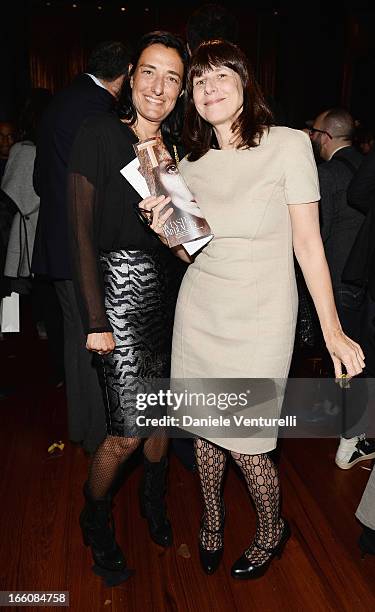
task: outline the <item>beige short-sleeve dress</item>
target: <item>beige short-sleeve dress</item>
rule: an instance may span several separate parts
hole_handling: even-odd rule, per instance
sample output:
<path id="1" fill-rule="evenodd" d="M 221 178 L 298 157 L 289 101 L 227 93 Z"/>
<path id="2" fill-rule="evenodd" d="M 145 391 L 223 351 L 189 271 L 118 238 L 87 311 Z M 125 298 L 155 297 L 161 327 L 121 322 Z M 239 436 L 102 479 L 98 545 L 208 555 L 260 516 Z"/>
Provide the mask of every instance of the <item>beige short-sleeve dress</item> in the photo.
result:
<path id="1" fill-rule="evenodd" d="M 315 202 L 320 200 L 318 178 L 310 140 L 304 132 L 284 127 L 271 127 L 262 137 L 259 146 L 246 150 L 210 150 L 198 161 L 190 162 L 185 159 L 180 163 L 180 170 L 213 230 L 214 238 L 197 256 L 186 272 L 179 294 L 175 318 L 172 355 L 172 378 L 287 378 L 293 349 L 298 302 L 294 270 L 291 225 L 288 205 Z M 272 450 L 276 444 L 276 438 L 255 439 L 251 438 L 214 438 L 213 442 L 229 450 L 250 454 L 257 454 Z"/>

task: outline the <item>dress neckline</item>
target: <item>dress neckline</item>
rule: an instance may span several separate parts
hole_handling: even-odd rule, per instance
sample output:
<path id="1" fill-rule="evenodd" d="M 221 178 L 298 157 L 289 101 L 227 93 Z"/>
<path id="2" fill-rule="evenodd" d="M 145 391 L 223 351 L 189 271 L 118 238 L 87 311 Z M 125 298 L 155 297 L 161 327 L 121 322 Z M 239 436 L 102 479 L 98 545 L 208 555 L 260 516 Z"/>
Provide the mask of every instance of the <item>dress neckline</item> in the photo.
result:
<path id="1" fill-rule="evenodd" d="M 270 130 L 273 126 L 270 126 L 270 129 L 265 128 L 263 131 L 258 144 L 256 147 L 246 148 L 247 149 L 239 148 L 241 149 L 235 148 L 222 149 L 218 148 L 209 148 L 208 152 L 212 151 L 224 153 L 225 152 L 234 152 L 232 151 L 239 152 L 250 151 L 259 147 L 263 145 L 268 138 Z"/>

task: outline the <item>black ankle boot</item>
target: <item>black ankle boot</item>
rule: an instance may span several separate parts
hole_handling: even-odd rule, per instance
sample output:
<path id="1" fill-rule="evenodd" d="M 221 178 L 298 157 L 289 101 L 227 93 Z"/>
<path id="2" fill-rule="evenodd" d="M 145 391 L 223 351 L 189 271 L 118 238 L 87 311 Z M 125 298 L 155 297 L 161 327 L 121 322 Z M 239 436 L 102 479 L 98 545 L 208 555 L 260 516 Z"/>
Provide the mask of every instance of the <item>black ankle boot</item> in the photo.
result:
<path id="1" fill-rule="evenodd" d="M 166 479 L 168 462 L 166 457 L 163 457 L 160 462 L 151 462 L 144 458 L 144 471 L 141 485 L 139 493 L 140 497 L 140 501 L 141 515 L 147 519 L 150 535 L 154 542 L 163 547 L 170 547 L 173 541 L 173 537 L 171 525 L 166 515 L 165 495 L 166 489 Z"/>
<path id="2" fill-rule="evenodd" d="M 114 522 L 111 510 L 111 500 L 109 495 L 101 499 L 93 499 L 90 494 L 88 483 L 86 482 L 83 490 L 86 502 L 84 507 L 80 515 L 79 520 L 85 545 L 91 547 L 92 555 L 96 565 L 103 568 L 111 571 L 124 570 L 126 567 L 126 562 L 123 554 L 115 539 L 115 531 Z"/>

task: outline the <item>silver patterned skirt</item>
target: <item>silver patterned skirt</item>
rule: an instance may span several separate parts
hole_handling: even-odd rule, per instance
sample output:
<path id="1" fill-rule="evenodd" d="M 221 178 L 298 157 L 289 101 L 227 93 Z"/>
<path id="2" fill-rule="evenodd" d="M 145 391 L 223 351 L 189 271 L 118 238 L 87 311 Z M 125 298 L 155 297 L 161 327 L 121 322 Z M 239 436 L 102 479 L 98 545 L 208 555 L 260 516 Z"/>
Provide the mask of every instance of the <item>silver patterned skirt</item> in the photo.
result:
<path id="1" fill-rule="evenodd" d="M 108 435 L 126 437 L 137 436 L 141 433 L 135 419 L 140 414 L 135 401 L 137 393 L 149 388 L 151 379 L 164 379 L 169 378 L 171 343 L 176 292 L 170 273 L 170 255 L 159 250 L 146 251 L 134 250 L 120 250 L 122 251 L 101 252 L 100 258 L 104 281 L 106 313 L 113 330 L 116 347 L 112 353 L 103 357 L 99 374 L 105 402 Z"/>

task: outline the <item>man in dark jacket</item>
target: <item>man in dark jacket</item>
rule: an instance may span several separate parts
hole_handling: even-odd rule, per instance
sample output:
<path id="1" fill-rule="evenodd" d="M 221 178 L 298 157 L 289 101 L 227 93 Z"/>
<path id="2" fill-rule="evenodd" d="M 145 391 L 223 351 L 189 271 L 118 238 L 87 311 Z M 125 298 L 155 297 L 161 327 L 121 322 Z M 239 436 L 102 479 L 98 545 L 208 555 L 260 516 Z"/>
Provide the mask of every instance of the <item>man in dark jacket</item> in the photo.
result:
<path id="1" fill-rule="evenodd" d="M 347 196 L 348 187 L 354 175 L 361 164 L 363 157 L 352 145 L 354 122 L 350 114 L 343 108 L 333 108 L 322 113 L 316 118 L 310 130 L 310 135 L 315 153 L 324 161 L 318 167 L 321 197 L 320 206 L 322 238 L 331 275 L 336 305 L 341 324 L 345 333 L 356 342 L 361 342 L 360 324 L 364 300 L 364 291 L 342 282 L 342 273 L 352 247 L 364 220 L 363 213 L 349 206 Z M 366 439 L 364 433 L 355 431 L 357 427 L 353 426 L 343 432 L 335 460 L 337 466 L 347 470 L 360 461 L 375 457 L 375 443 Z M 361 415 L 361 396 L 352 394 L 348 399 L 347 406 L 348 421 L 358 421 Z"/>
<path id="2" fill-rule="evenodd" d="M 343 273 L 343 278 L 355 286 L 366 287 L 367 293 L 361 329 L 362 335 L 362 345 L 366 358 L 366 368 L 365 372 L 369 379 L 370 402 L 374 405 L 375 353 L 375 152 L 371 152 L 365 158 L 349 186 L 348 193 L 348 202 L 355 209 L 363 213 L 366 217 L 350 254 Z M 362 553 L 368 552 L 375 555 L 375 473 L 373 469 L 359 505 L 356 511 L 356 516 L 363 525 L 363 531 L 360 537 L 359 543 Z M 370 424 L 373 433 L 375 429 L 374 417 L 371 413 Z"/>
<path id="3" fill-rule="evenodd" d="M 371 152 L 364 159 L 359 169 L 349 185 L 348 194 L 348 200 L 351 207 L 366 216 L 366 219 L 362 226 L 352 250 L 343 273 L 344 279 L 348 282 L 353 282 L 358 286 L 366 286 L 368 291 L 368 296 L 373 304 L 373 314 L 370 315 L 371 321 L 375 316 L 375 152 Z M 375 377 L 375 358 L 370 364 L 367 360 L 365 368 L 371 370 L 370 376 Z M 375 339 L 373 337 L 374 349 L 372 353 L 375 357 Z"/>
<path id="4" fill-rule="evenodd" d="M 352 207 L 366 216 L 343 272 L 343 279 L 347 282 L 359 287 L 367 288 L 364 310 L 361 322 L 361 335 L 363 348 L 366 358 L 366 368 L 365 372 L 371 380 L 375 379 L 375 151 L 366 156 L 358 171 L 354 177 L 348 189 L 348 201 Z M 372 422 L 373 431 L 375 426 Z"/>
<path id="5" fill-rule="evenodd" d="M 68 404 L 69 438 L 73 441 L 80 442 L 89 453 L 93 453 L 106 434 L 105 415 L 102 396 L 96 372 L 92 362 L 92 354 L 85 349 L 86 339 L 84 335 L 73 286 L 69 250 L 69 231 L 66 198 L 67 167 L 73 142 L 81 124 L 87 117 L 95 113 L 112 111 L 129 65 L 128 51 L 121 42 L 108 42 L 100 44 L 93 52 L 88 63 L 87 73 L 78 76 L 72 84 L 55 96 L 44 115 L 38 132 L 37 149 L 34 173 L 34 189 L 40 197 L 40 209 L 33 254 L 32 269 L 34 273 L 54 279 L 64 318 L 65 367 Z"/>

